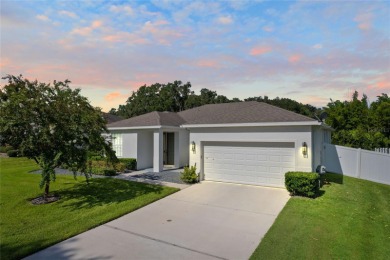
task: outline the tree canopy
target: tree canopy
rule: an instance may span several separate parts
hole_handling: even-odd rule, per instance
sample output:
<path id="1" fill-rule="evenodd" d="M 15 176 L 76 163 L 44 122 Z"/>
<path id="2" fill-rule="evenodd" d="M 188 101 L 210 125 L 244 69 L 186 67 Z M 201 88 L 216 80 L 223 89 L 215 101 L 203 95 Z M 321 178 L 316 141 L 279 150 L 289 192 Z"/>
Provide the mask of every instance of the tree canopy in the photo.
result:
<path id="1" fill-rule="evenodd" d="M 41 187 L 45 186 L 45 195 L 48 195 L 50 182 L 55 180 L 55 168 L 64 165 L 73 170 L 74 174 L 78 171 L 83 172 L 88 180 L 87 165 L 87 151 L 104 151 L 110 160 L 115 160 L 115 154 L 101 133 L 107 132 L 106 123 L 99 109 L 93 107 L 89 104 L 88 99 L 80 95 L 80 89 L 72 90 L 68 85 L 70 81 L 54 81 L 52 85 L 25 79 L 21 76 L 9 76 L 3 77 L 9 81 L 0 91 L 0 140 L 2 144 L 6 143 L 18 148 L 22 155 L 35 160 L 42 169 Z"/>
<path id="2" fill-rule="evenodd" d="M 340 145 L 357 148 L 361 148 L 371 150 L 375 148 L 386 147 L 390 147 L 390 99 L 387 94 L 381 94 L 376 101 L 369 104 L 366 95 L 363 94 L 361 100 L 357 91 L 355 91 L 350 101 L 331 101 L 325 109 L 328 115 L 326 122 L 328 124 L 335 130 L 332 136 L 333 143 Z"/>
<path id="3" fill-rule="evenodd" d="M 201 89 L 199 95 L 195 94 L 195 92 L 191 90 L 191 83 L 187 82 L 185 85 L 180 81 L 175 81 L 172 83 L 162 84 L 156 83 L 149 86 L 145 85 L 140 87 L 137 91 L 133 91 L 132 95 L 128 99 L 125 105 L 120 105 L 118 109 L 112 108 L 109 113 L 127 118 L 140 115 L 154 111 L 164 111 L 177 112 L 208 104 L 213 104 L 235 102 L 242 102 L 239 98 L 230 99 L 223 95 L 219 95 L 216 91 L 210 90 L 206 88 Z M 308 116 L 313 118 L 318 109 L 313 106 L 307 104 L 305 105 L 296 101 L 286 98 L 280 98 L 270 99 L 266 96 L 260 97 L 250 97 L 244 100 L 247 101 L 255 101 L 264 102 L 273 105 Z"/>

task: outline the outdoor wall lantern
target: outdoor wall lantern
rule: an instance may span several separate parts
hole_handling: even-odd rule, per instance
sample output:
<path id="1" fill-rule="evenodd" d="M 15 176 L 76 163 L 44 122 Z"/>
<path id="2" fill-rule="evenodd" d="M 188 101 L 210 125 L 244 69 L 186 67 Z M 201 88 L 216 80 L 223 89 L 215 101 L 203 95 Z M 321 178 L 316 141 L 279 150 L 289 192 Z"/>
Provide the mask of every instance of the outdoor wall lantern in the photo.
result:
<path id="1" fill-rule="evenodd" d="M 307 144 L 308 143 L 304 142 L 302 144 L 302 153 L 305 158 L 307 155 L 307 147 L 308 149 Z"/>
<path id="2" fill-rule="evenodd" d="M 196 145 L 194 141 L 192 141 L 191 145 L 191 149 L 193 153 L 195 153 L 196 147 Z"/>

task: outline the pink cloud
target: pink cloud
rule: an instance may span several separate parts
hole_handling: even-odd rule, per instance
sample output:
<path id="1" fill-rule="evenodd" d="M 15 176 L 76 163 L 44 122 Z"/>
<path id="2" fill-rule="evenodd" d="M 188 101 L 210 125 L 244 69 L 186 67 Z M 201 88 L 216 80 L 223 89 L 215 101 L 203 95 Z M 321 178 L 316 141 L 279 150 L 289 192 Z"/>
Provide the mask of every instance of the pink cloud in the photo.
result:
<path id="1" fill-rule="evenodd" d="M 103 24 L 103 22 L 99 20 L 96 20 L 92 22 L 91 27 L 94 29 L 101 27 Z"/>
<path id="2" fill-rule="evenodd" d="M 68 11 L 64 10 L 62 10 L 58 12 L 60 15 L 65 16 L 72 18 L 78 18 L 78 16 L 73 12 Z"/>
<path id="3" fill-rule="evenodd" d="M 272 51 L 272 48 L 267 46 L 257 46 L 259 47 L 255 47 L 251 49 L 250 54 L 250 55 L 254 56 L 261 55 L 268 53 Z"/>
<path id="4" fill-rule="evenodd" d="M 290 56 L 289 55 L 288 61 L 291 63 L 295 63 L 299 62 L 302 58 L 303 57 L 299 54 L 294 54 Z"/>
<path id="5" fill-rule="evenodd" d="M 222 16 L 217 19 L 217 21 L 219 24 L 226 25 L 232 24 L 234 22 L 233 18 L 229 15 L 230 16 Z"/>
<path id="6" fill-rule="evenodd" d="M 118 99 L 122 99 L 127 97 L 127 95 L 122 94 L 119 92 L 111 92 L 104 96 L 104 99 L 109 102 L 114 101 Z"/>
<path id="7" fill-rule="evenodd" d="M 354 19 L 355 22 L 357 22 L 359 30 L 360 29 L 363 30 L 367 30 L 371 29 L 372 20 L 373 18 L 373 14 L 371 13 L 364 13 L 357 15 Z"/>
<path id="8" fill-rule="evenodd" d="M 205 60 L 200 60 L 195 64 L 200 67 L 217 68 L 219 67 L 218 63 L 216 61 L 207 59 L 203 59 Z"/>
<path id="9" fill-rule="evenodd" d="M 40 20 L 46 22 L 51 20 L 46 16 L 44 15 L 37 15 L 36 18 Z"/>
<path id="10" fill-rule="evenodd" d="M 103 22 L 99 20 L 96 20 L 92 22 L 90 26 L 85 27 L 81 27 L 73 29 L 71 33 L 72 34 L 78 34 L 82 36 L 86 36 L 88 35 L 96 29 L 102 27 L 103 23 Z"/>
<path id="11" fill-rule="evenodd" d="M 390 81 L 382 80 L 384 81 L 379 81 L 374 83 L 374 84 L 368 86 L 369 89 L 376 89 L 382 91 L 390 91 Z"/>
<path id="12" fill-rule="evenodd" d="M 117 32 L 119 33 L 107 35 L 103 37 L 103 40 L 109 42 L 115 43 L 116 42 L 123 42 L 129 44 L 145 44 L 149 43 L 149 40 L 139 35 L 134 34 L 126 32 Z"/>

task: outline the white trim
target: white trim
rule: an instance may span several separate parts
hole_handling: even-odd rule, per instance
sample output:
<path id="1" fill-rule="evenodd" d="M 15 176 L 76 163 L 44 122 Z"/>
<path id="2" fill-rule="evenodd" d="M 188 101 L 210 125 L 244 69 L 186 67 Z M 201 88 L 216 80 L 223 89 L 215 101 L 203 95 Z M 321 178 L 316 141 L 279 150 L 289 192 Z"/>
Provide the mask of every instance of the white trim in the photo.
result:
<path id="1" fill-rule="evenodd" d="M 161 125 L 158 125 L 154 126 L 144 126 L 126 127 L 109 127 L 106 129 L 111 130 L 130 130 L 147 129 L 163 129 L 167 128 L 172 129 L 180 129 L 180 127 L 176 126 L 169 126 Z"/>
<path id="2" fill-rule="evenodd" d="M 187 124 L 181 125 L 181 127 L 186 128 L 198 128 L 219 127 L 246 127 L 267 126 L 301 126 L 318 125 L 322 126 L 322 123 L 317 121 L 303 121 L 299 122 L 275 122 L 255 123 L 240 123 L 220 124 Z"/>
<path id="3" fill-rule="evenodd" d="M 320 126 L 324 128 L 329 130 L 334 131 L 334 129 L 327 125 L 321 122 L 315 121 L 296 121 L 294 122 L 275 122 L 253 123 L 240 123 L 218 124 L 185 124 L 178 126 L 157 125 L 153 126 L 146 126 L 124 127 L 108 127 L 107 130 L 129 130 L 152 129 L 170 129 L 191 128 L 210 128 L 214 127 L 218 128 L 225 127 L 248 127 L 271 126 Z"/>

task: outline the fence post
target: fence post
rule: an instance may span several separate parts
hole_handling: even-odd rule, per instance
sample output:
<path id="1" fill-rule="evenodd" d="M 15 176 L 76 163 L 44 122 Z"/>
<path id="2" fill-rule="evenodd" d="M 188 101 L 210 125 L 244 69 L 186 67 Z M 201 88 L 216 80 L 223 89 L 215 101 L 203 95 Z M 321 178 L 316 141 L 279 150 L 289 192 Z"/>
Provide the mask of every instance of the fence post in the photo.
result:
<path id="1" fill-rule="evenodd" d="M 357 151 L 357 167 L 356 165 L 357 173 L 357 178 L 361 178 L 361 148 L 358 148 Z"/>

